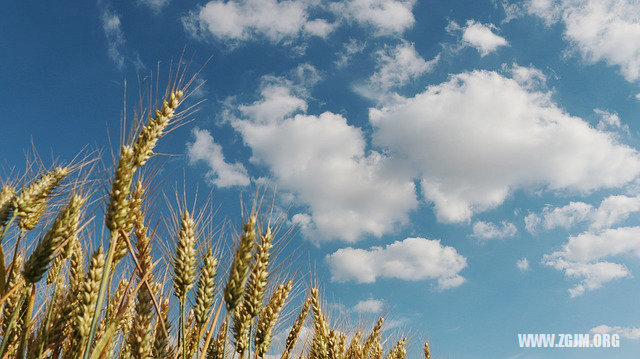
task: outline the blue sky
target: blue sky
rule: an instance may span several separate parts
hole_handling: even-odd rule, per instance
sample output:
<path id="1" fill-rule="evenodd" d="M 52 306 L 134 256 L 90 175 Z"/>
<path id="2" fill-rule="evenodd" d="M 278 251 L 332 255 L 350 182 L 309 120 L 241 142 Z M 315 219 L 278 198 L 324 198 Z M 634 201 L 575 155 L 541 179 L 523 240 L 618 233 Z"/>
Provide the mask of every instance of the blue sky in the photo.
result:
<path id="1" fill-rule="evenodd" d="M 87 144 L 109 149 L 108 134 L 117 139 L 126 80 L 128 103 L 135 103 L 138 79 L 178 58 L 185 48 L 195 70 L 211 58 L 197 78 L 205 83 L 193 100 L 206 99 L 192 121 L 164 138 L 158 152 L 178 155 L 166 158 L 165 183 L 208 191 L 222 207 L 217 217 L 237 217 L 239 196 L 267 183 L 278 188 L 277 207 L 286 211 L 287 223 L 299 228 L 289 247 L 306 267 L 311 262 L 334 314 L 372 323 L 380 313 L 419 343 L 409 353 L 417 357 L 421 340 L 431 341 L 435 358 L 635 358 L 640 352 L 639 262 L 640 254 L 640 24 L 640 3 L 628 0 L 425 1 L 399 0 L 221 0 L 193 2 L 162 0 L 63 3 L 7 2 L 0 3 L 0 94 L 3 167 L 20 167 L 32 142 L 44 159 L 70 160 Z M 617 333 L 622 336 L 620 349 L 520 349 L 517 344 L 517 333 Z"/>

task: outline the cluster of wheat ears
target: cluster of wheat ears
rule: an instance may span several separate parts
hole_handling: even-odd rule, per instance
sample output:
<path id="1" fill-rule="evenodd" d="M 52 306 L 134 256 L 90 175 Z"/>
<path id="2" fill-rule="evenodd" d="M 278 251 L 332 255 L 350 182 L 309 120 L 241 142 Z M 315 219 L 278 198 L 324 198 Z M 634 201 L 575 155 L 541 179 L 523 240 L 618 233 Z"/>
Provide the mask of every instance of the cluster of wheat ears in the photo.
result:
<path id="1" fill-rule="evenodd" d="M 318 287 L 296 283 L 285 274 L 276 279 L 270 272 L 276 231 L 253 209 L 243 217 L 241 230 L 233 236 L 235 245 L 226 256 L 208 239 L 199 238 L 201 221 L 187 210 L 175 211 L 172 250 L 162 258 L 153 259 L 157 227 L 150 226 L 146 192 L 150 185 L 143 178 L 141 169 L 153 155 L 158 139 L 184 120 L 188 110 L 178 111 L 188 95 L 193 78 L 185 80 L 184 71 L 181 76 L 174 76 L 157 106 L 141 112 L 128 140 L 122 141 L 105 197 L 90 188 L 90 181 L 80 180 L 83 165 L 77 163 L 39 170 L 20 180 L 0 182 L 0 283 L 1 329 L 0 358 L 236 358 L 291 357 L 360 359 L 365 358 L 406 358 L 406 339 L 390 341 L 382 338 L 383 317 L 379 319 L 371 332 L 332 329 L 327 313 L 323 313 Z M 285 317 L 283 309 L 291 304 L 290 295 L 293 288 L 309 287 L 300 291 L 305 297 L 300 308 L 288 309 L 294 319 L 283 348 L 268 355 L 276 326 Z M 104 221 L 98 219 L 105 240 L 91 241 L 85 230 L 90 220 L 85 213 L 89 202 L 104 203 Z M 155 266 L 163 259 L 171 270 L 162 277 Z M 227 269 L 217 266 L 223 258 L 229 258 Z M 424 355 L 430 359 L 429 345 L 424 344 Z M 311 334 L 305 340 L 301 333 L 306 327 Z M 130 273 L 118 280 L 115 273 Z M 304 326 L 311 311 L 310 323 Z M 85 251 L 93 253 L 85 259 Z M 169 317 L 178 317 L 176 324 Z"/>

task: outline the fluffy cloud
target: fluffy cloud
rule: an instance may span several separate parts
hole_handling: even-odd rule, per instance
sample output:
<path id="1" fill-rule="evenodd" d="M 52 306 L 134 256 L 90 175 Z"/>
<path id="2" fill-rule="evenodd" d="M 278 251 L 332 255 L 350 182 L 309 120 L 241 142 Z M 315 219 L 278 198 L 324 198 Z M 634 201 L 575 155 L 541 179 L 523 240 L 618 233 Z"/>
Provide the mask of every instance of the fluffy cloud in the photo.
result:
<path id="1" fill-rule="evenodd" d="M 634 328 L 615 326 L 612 327 L 607 325 L 601 325 L 591 329 L 590 332 L 596 334 L 619 334 L 621 337 L 632 340 L 636 340 L 640 339 L 640 328 Z"/>
<path id="2" fill-rule="evenodd" d="M 102 13 L 101 19 L 103 28 L 107 41 L 108 47 L 108 54 L 111 60 L 116 64 L 119 69 L 123 68 L 125 64 L 125 56 L 123 53 L 123 49 L 126 42 L 122 28 L 120 17 L 114 12 L 105 8 Z"/>
<path id="3" fill-rule="evenodd" d="M 331 7 L 337 16 L 346 21 L 354 21 L 362 25 L 372 27 L 375 31 L 375 35 L 382 35 L 399 34 L 412 27 L 415 21 L 412 10 L 416 0 L 345 0 L 331 4 Z"/>
<path id="4" fill-rule="evenodd" d="M 373 299 L 369 299 L 367 300 L 359 301 L 353 308 L 354 311 L 358 313 L 380 313 L 385 303 L 381 300 Z"/>
<path id="5" fill-rule="evenodd" d="M 225 161 L 221 146 L 214 142 L 213 138 L 209 132 L 205 130 L 196 129 L 192 132 L 195 138 L 194 142 L 188 144 L 188 157 L 191 163 L 193 164 L 199 161 L 203 161 L 207 163 L 210 169 L 206 176 L 211 183 L 216 186 L 222 188 L 234 186 L 247 186 L 250 182 L 246 168 L 240 163 L 236 163 L 230 164 Z"/>
<path id="6" fill-rule="evenodd" d="M 520 270 L 524 272 L 524 271 L 528 271 L 530 268 L 529 262 L 527 258 L 522 258 L 516 262 L 516 267 Z"/>
<path id="7" fill-rule="evenodd" d="M 555 208 L 549 207 L 544 208 L 541 214 L 531 213 L 525 217 L 525 224 L 527 229 L 530 233 L 534 233 L 540 229 L 549 230 L 556 228 L 563 228 L 568 229 L 580 223 L 587 223 L 591 229 L 598 229 L 610 227 L 625 220 L 633 213 L 640 211 L 640 197 L 630 197 L 623 195 L 612 195 L 602 200 L 598 207 L 596 208 L 589 204 L 582 202 L 571 202 L 567 205 Z"/>
<path id="8" fill-rule="evenodd" d="M 356 86 L 356 91 L 366 97 L 380 99 L 387 95 L 390 89 L 399 87 L 420 76 L 433 70 L 439 59 L 439 55 L 431 60 L 427 61 L 418 54 L 413 44 L 409 43 L 403 43 L 392 48 L 390 47 L 377 52 L 377 70 L 368 80 L 363 86 Z"/>
<path id="9" fill-rule="evenodd" d="M 558 251 L 543 256 L 543 264 L 553 267 L 564 272 L 567 277 L 579 279 L 580 283 L 568 290 L 572 297 L 578 296 L 589 290 L 598 289 L 608 282 L 630 276 L 630 272 L 624 265 L 605 261 L 602 259 L 623 255 L 630 255 L 640 258 L 640 227 L 623 227 L 614 229 L 608 229 L 597 232 L 586 232 L 569 238 L 568 242 Z"/>
<path id="10" fill-rule="evenodd" d="M 493 239 L 501 239 L 515 236 L 517 234 L 517 230 L 516 226 L 512 223 L 504 221 L 500 222 L 500 224 L 491 223 L 491 222 L 478 221 L 474 223 L 472 236 L 478 238 L 486 240 Z"/>
<path id="11" fill-rule="evenodd" d="M 235 42 L 263 38 L 275 43 L 291 41 L 302 36 L 314 36 L 326 38 L 343 22 L 354 22 L 360 25 L 373 28 L 376 36 L 400 34 L 412 26 L 415 21 L 412 12 L 415 0 L 345 0 L 329 3 L 305 0 L 214 0 L 181 18 L 186 31 L 196 38 L 204 38 L 211 36 L 219 40 Z M 323 18 L 313 18 L 312 12 L 331 13 L 338 19 L 333 23 Z M 154 2 L 158 0 L 147 0 Z"/>
<path id="12" fill-rule="evenodd" d="M 531 233 L 535 233 L 541 228 L 546 230 L 550 230 L 558 227 L 568 229 L 577 223 L 585 221 L 592 215 L 593 207 L 587 203 L 581 202 L 572 202 L 567 205 L 557 208 L 546 207 L 540 215 L 533 213 L 528 214 L 525 218 L 525 228 Z"/>
<path id="13" fill-rule="evenodd" d="M 492 31 L 496 30 L 495 26 L 491 24 L 482 24 L 472 20 L 468 20 L 465 27 L 462 30 L 462 41 L 470 46 L 475 47 L 480 53 L 483 56 L 496 51 L 500 47 L 508 45 L 508 42 L 502 37 L 496 34 Z"/>
<path id="14" fill-rule="evenodd" d="M 390 150 L 393 156 L 403 159 L 421 180 L 425 199 L 434 203 L 438 220 L 446 222 L 468 221 L 473 214 L 500 205 L 512 191 L 523 188 L 537 188 L 586 192 L 597 189 L 618 187 L 636 178 L 640 172 L 640 157 L 633 148 L 619 143 L 611 133 L 597 130 L 581 119 L 567 114 L 552 101 L 549 93 L 538 92 L 496 72 L 486 71 L 474 71 L 451 76 L 449 81 L 428 87 L 424 92 L 383 107 L 370 109 L 369 119 L 374 129 L 374 143 Z"/>
<path id="15" fill-rule="evenodd" d="M 516 64 L 513 64 L 509 67 L 503 64 L 503 68 L 509 72 L 510 72 L 512 79 L 519 83 L 522 86 L 528 89 L 534 89 L 539 88 L 546 84 L 547 79 L 545 74 L 537 68 L 533 67 L 520 66 Z"/>
<path id="16" fill-rule="evenodd" d="M 423 238 L 408 238 L 402 241 L 397 241 L 384 247 L 373 247 L 368 250 L 348 247 L 341 249 L 326 257 L 332 276 L 333 281 L 343 282 L 351 280 L 362 283 L 373 283 L 379 278 L 390 278 L 414 281 L 430 279 L 438 280 L 439 289 L 446 289 L 456 287 L 462 284 L 465 280 L 459 273 L 466 267 L 466 258 L 459 254 L 455 248 L 442 245 L 439 240 L 431 240 Z"/>
<path id="17" fill-rule="evenodd" d="M 252 39 L 256 37 L 263 37 L 273 42 L 278 42 L 292 39 L 305 34 L 322 37 L 326 37 L 333 29 L 333 25 L 322 19 L 311 19 L 309 14 L 311 3 L 303 0 L 280 1 L 276 0 L 236 0 L 226 1 L 215 0 L 182 18 L 183 24 L 188 32 L 197 37 L 202 37 L 208 34 L 218 39 L 235 41 Z"/>
<path id="18" fill-rule="evenodd" d="M 332 239 L 355 241 L 367 234 L 379 236 L 392 230 L 396 224 L 401 224 L 407 221 L 408 212 L 417 206 L 414 184 L 410 176 L 387 157 L 375 151 L 365 152 L 366 143 L 361 130 L 348 124 L 346 119 L 340 115 L 328 112 L 315 116 L 302 114 L 306 108 L 306 101 L 294 94 L 292 89 L 281 84 L 266 84 L 261 91 L 262 98 L 252 104 L 238 106 L 239 117 L 230 121 L 252 151 L 252 161 L 266 166 L 274 177 L 279 189 L 293 193 L 298 203 L 308 209 L 308 213 L 298 213 L 293 219 L 308 236 L 317 240 Z"/>
<path id="19" fill-rule="evenodd" d="M 527 5 L 529 13 L 541 17 L 548 25 L 560 20 L 565 26 L 564 35 L 581 55 L 584 60 L 591 63 L 602 61 L 611 66 L 617 66 L 626 80 L 635 81 L 640 78 L 640 16 L 640 4 L 636 1 L 624 0 L 528 0 Z"/>

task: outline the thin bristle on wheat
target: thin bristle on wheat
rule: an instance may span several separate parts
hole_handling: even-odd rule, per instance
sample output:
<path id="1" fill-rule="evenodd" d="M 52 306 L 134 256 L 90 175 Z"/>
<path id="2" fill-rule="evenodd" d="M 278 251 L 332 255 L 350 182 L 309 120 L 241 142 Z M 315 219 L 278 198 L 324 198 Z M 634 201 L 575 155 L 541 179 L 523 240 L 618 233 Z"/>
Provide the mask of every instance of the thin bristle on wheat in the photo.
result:
<path id="1" fill-rule="evenodd" d="M 238 306 L 242 297 L 251 261 L 251 252 L 254 245 L 256 234 L 255 226 L 256 222 L 256 215 L 251 215 L 248 220 L 243 226 L 243 232 L 238 247 L 235 252 L 234 260 L 230 270 L 229 277 L 224 292 L 224 296 L 227 312 L 230 313 Z"/>
<path id="2" fill-rule="evenodd" d="M 280 312 L 284 305 L 289 293 L 293 286 L 293 281 L 288 281 L 287 283 L 279 286 L 272 295 L 266 307 L 262 312 L 259 319 L 256 330 L 255 339 L 256 355 L 262 357 L 267 353 L 271 344 L 272 334 L 274 328 Z"/>

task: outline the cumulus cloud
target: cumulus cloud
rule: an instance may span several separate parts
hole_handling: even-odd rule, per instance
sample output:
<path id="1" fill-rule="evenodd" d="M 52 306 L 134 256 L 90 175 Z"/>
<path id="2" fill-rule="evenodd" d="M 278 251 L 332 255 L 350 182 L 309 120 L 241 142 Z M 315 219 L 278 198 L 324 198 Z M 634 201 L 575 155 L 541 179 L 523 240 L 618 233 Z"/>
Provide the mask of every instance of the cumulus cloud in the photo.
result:
<path id="1" fill-rule="evenodd" d="M 120 18 L 120 16 L 106 7 L 102 12 L 101 17 L 103 29 L 107 40 L 108 52 L 108 56 L 116 65 L 120 69 L 124 68 L 125 63 L 124 46 L 126 42 Z"/>
<path id="2" fill-rule="evenodd" d="M 384 247 L 373 247 L 367 250 L 348 247 L 341 249 L 327 256 L 326 260 L 330 268 L 333 281 L 343 282 L 348 281 L 355 281 L 361 283 L 373 283 L 379 278 L 389 278 L 413 281 L 432 279 L 437 280 L 439 289 L 453 288 L 462 284 L 465 280 L 459 273 L 466 267 L 466 258 L 458 253 L 455 248 L 442 245 L 439 240 L 432 240 L 424 238 L 408 238 L 402 241 L 397 241 Z"/>
<path id="3" fill-rule="evenodd" d="M 432 59 L 427 61 L 418 54 L 412 43 L 402 43 L 392 48 L 388 47 L 377 52 L 377 69 L 363 85 L 359 85 L 355 88 L 357 92 L 367 97 L 381 100 L 381 97 L 387 96 L 390 89 L 400 87 L 426 73 L 431 72 L 439 60 L 439 55 Z"/>
<path id="4" fill-rule="evenodd" d="M 273 0 L 235 0 L 227 1 L 213 0 L 182 18 L 185 29 L 192 35 L 200 38 L 210 35 L 217 39 L 225 41 L 238 41 L 264 38 L 275 43 L 294 39 L 305 34 L 322 37 L 328 36 L 333 30 L 335 26 L 322 19 L 311 19 L 309 14 L 312 3 L 308 1 L 300 0 L 283 1 Z"/>
<path id="5" fill-rule="evenodd" d="M 367 300 L 359 301 L 352 309 L 357 313 L 372 313 L 374 314 L 379 313 L 383 310 L 384 303 L 382 300 L 374 299 L 369 299 Z"/>
<path id="6" fill-rule="evenodd" d="M 326 38 L 341 24 L 351 22 L 374 29 L 373 35 L 378 36 L 400 34 L 412 26 L 415 21 L 412 12 L 415 0 L 345 0 L 327 3 L 319 1 L 299 0 L 213 0 L 182 17 L 183 26 L 188 33 L 196 38 L 205 39 L 209 37 L 224 41 L 235 42 L 259 39 L 266 39 L 274 43 L 289 42 L 302 37 L 311 36 Z M 334 15 L 335 21 L 330 21 L 324 18 L 311 16 L 314 13 Z M 161 0 L 146 0 L 153 2 Z"/>
<path id="7" fill-rule="evenodd" d="M 618 142 L 612 134 L 592 127 L 584 120 L 566 113 L 553 102 L 549 93 L 541 92 L 525 87 L 513 79 L 492 71 L 474 71 L 453 75 L 447 82 L 430 86 L 423 92 L 413 97 L 400 99 L 395 103 L 370 110 L 369 116 L 375 144 L 390 150 L 392 156 L 402 159 L 420 180 L 426 201 L 433 202 L 438 220 L 445 222 L 468 222 L 473 214 L 500 205 L 513 190 L 532 188 L 586 192 L 602 188 L 616 188 L 636 178 L 640 172 L 640 158 L 636 150 Z"/>
<path id="8" fill-rule="evenodd" d="M 400 34 L 412 27 L 415 21 L 412 10 L 416 0 L 342 0 L 330 5 L 335 14 L 345 21 L 352 21 L 362 25 L 372 27 L 375 31 L 375 35 L 383 35 Z"/>
<path id="9" fill-rule="evenodd" d="M 465 27 L 462 30 L 462 41 L 466 44 L 475 48 L 479 51 L 481 56 L 485 56 L 495 51 L 500 47 L 509 45 L 506 39 L 494 33 L 496 27 L 491 24 L 482 24 L 472 20 L 468 20 Z"/>
<path id="10" fill-rule="evenodd" d="M 499 225 L 495 223 L 480 221 L 478 221 L 473 224 L 473 231 L 472 236 L 478 238 L 485 240 L 494 239 L 502 239 L 515 236 L 517 234 L 517 230 L 516 226 L 512 223 L 505 221 L 501 221 Z"/>
<path id="11" fill-rule="evenodd" d="M 532 213 L 528 214 L 525 218 L 525 224 L 526 228 L 530 233 L 534 233 L 541 229 L 550 230 L 557 228 L 561 228 L 568 229 L 580 223 L 586 223 L 592 229 L 608 228 L 627 219 L 633 213 L 640 212 L 640 197 L 631 197 L 623 195 L 611 195 L 602 200 L 598 207 L 582 202 L 571 202 L 565 206 L 553 208 L 549 206 L 544 208 L 540 214 Z"/>
<path id="12" fill-rule="evenodd" d="M 617 334 L 624 338 L 632 340 L 636 340 L 640 339 L 640 328 L 625 327 L 615 326 L 601 325 L 591 329 L 590 332 L 596 334 Z"/>
<path id="13" fill-rule="evenodd" d="M 203 130 L 197 128 L 192 131 L 195 138 L 194 142 L 187 145 L 189 162 L 193 164 L 200 161 L 206 162 L 209 167 L 209 171 L 206 176 L 211 183 L 216 186 L 222 188 L 234 186 L 247 186 L 250 182 L 246 168 L 240 163 L 236 163 L 230 164 L 226 162 L 220 145 L 215 142 L 209 131 Z"/>
<path id="14" fill-rule="evenodd" d="M 521 271 L 528 271 L 530 268 L 529 262 L 527 258 L 522 258 L 516 262 L 516 267 Z"/>
<path id="15" fill-rule="evenodd" d="M 366 234 L 377 236 L 390 232 L 398 224 L 407 223 L 408 212 L 417 207 L 415 187 L 411 178 L 388 157 L 376 151 L 365 152 L 366 143 L 362 132 L 359 128 L 351 126 L 343 116 L 329 112 L 318 115 L 304 115 L 307 106 L 306 101 L 294 93 L 292 87 L 280 83 L 264 85 L 261 92 L 262 98 L 250 104 L 237 106 L 238 117 L 231 120 L 231 124 L 241 135 L 244 141 L 252 150 L 252 161 L 267 167 L 280 189 L 294 194 L 298 204 L 306 208 L 308 212 L 296 214 L 292 220 L 301 227 L 307 236 L 316 240 L 337 239 L 356 241 Z"/>
<path id="16" fill-rule="evenodd" d="M 636 1 L 622 0 L 528 0 L 527 7 L 529 13 L 542 18 L 548 25 L 560 21 L 564 26 L 564 36 L 581 55 L 584 60 L 590 63 L 602 61 L 611 66 L 616 66 L 627 81 L 637 81 L 640 77 L 640 15 L 640 4 Z"/>
<path id="17" fill-rule="evenodd" d="M 564 272 L 565 276 L 581 280 L 577 285 L 568 290 L 572 297 L 582 295 L 585 291 L 598 289 L 608 282 L 622 278 L 629 277 L 632 273 L 622 264 L 603 261 L 607 258 L 624 255 L 630 255 L 640 258 L 640 227 L 622 227 L 594 232 L 589 231 L 569 238 L 568 242 L 559 250 L 543 257 L 543 264 L 555 268 Z"/>

